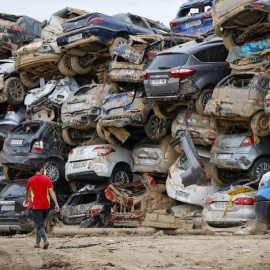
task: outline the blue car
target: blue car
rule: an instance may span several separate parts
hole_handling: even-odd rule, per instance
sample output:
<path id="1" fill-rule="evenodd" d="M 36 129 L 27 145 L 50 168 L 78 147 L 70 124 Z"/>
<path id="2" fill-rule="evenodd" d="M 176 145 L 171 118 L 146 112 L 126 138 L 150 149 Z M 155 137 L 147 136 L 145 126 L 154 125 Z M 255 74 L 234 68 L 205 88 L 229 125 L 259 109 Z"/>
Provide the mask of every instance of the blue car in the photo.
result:
<path id="1" fill-rule="evenodd" d="M 180 33 L 192 35 L 195 35 L 196 33 L 203 34 L 214 30 L 213 25 L 213 21 L 211 13 L 211 10 L 214 0 L 194 0 L 186 3 L 181 6 L 177 14 L 175 19 L 170 22 L 171 32 L 176 33 Z"/>
<path id="2" fill-rule="evenodd" d="M 259 186 L 258 192 L 255 198 L 255 205 L 256 219 L 264 223 L 269 224 L 270 224 L 270 172 L 268 172 L 262 176 Z"/>

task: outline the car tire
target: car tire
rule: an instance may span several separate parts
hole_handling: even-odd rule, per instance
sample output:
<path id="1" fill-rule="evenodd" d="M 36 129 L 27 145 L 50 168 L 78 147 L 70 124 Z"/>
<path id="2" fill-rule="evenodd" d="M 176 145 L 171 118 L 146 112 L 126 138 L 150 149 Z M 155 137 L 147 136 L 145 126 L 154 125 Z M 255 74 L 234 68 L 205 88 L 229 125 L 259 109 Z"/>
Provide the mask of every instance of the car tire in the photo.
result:
<path id="1" fill-rule="evenodd" d="M 85 66 L 85 57 L 75 56 L 71 56 L 71 66 L 75 73 L 76 72 L 78 74 L 85 74 L 89 73 L 92 69 L 93 68 L 92 63 L 93 62 L 89 62 L 91 63 Z M 86 55 L 86 57 L 88 56 L 89 58 L 89 55 Z"/>
<path id="2" fill-rule="evenodd" d="M 67 127 L 65 128 L 63 128 L 62 133 L 63 140 L 69 145 L 72 146 L 76 146 L 80 143 L 73 140 L 72 139 L 69 133 L 71 128 Z"/>
<path id="3" fill-rule="evenodd" d="M 61 172 L 60 167 L 56 162 L 52 161 L 48 161 L 45 163 L 46 173 L 45 175 L 50 178 L 52 183 L 55 184 L 56 184 L 60 181 L 61 177 Z"/>
<path id="4" fill-rule="evenodd" d="M 23 102 L 26 92 L 25 86 L 24 86 L 19 78 L 15 77 L 9 77 L 4 83 L 3 94 L 6 95 L 7 99 L 6 102 L 12 105 L 17 105 Z"/>
<path id="5" fill-rule="evenodd" d="M 21 172 L 20 170 L 14 169 L 9 167 L 5 165 L 3 165 L 3 170 L 5 178 L 8 181 L 10 181 L 18 179 L 19 175 L 20 177 Z"/>
<path id="6" fill-rule="evenodd" d="M 203 116 L 207 116 L 208 115 L 204 113 L 204 110 L 209 100 L 211 100 L 213 92 L 213 90 L 209 89 L 204 89 L 196 100 L 195 103 L 196 110 L 198 114 Z"/>
<path id="7" fill-rule="evenodd" d="M 252 180 L 254 180 L 258 178 L 259 176 L 264 174 L 269 171 L 270 171 L 270 158 L 262 157 L 260 158 L 259 158 L 254 162 L 249 171 L 249 175 Z"/>
<path id="8" fill-rule="evenodd" d="M 104 129 L 101 125 L 100 121 L 98 121 L 96 126 L 96 130 L 98 135 L 102 140 L 106 140 L 106 138 L 105 134 Z"/>
<path id="9" fill-rule="evenodd" d="M 55 211 L 56 210 L 51 210 L 49 214 L 45 220 L 45 227 L 46 233 L 51 233 L 53 228 L 53 227 L 57 225 L 58 222 L 59 224 L 59 219 L 60 213 Z"/>
<path id="10" fill-rule="evenodd" d="M 126 43 L 127 39 L 126 39 L 122 37 L 116 37 L 113 41 L 111 45 L 109 47 L 109 52 L 112 57 L 113 53 L 113 49 L 118 46 L 122 44 Z"/>
<path id="11" fill-rule="evenodd" d="M 129 183 L 133 181 L 133 174 L 131 170 L 129 165 L 125 164 L 117 166 L 113 169 L 113 170 L 112 174 L 110 178 L 110 183 L 120 183 L 124 184 Z"/>
<path id="12" fill-rule="evenodd" d="M 220 169 L 215 166 L 211 165 L 211 173 L 212 177 L 216 183 L 222 186 L 227 186 L 237 181 L 238 179 L 239 178 L 234 176 L 236 175 L 231 175 L 229 176 L 225 174 L 227 174 L 231 172 L 231 171 L 224 169 Z"/>
<path id="13" fill-rule="evenodd" d="M 144 125 L 144 129 L 146 134 L 149 138 L 153 140 L 157 140 L 163 137 L 167 134 L 168 130 L 168 127 L 167 120 L 158 118 L 155 114 L 153 114 L 149 116 L 145 124 Z"/>
<path id="14" fill-rule="evenodd" d="M 176 109 L 171 112 L 169 112 L 167 111 L 168 107 L 166 103 L 162 104 L 155 104 L 153 108 L 153 110 L 156 116 L 161 119 L 170 119 L 176 116 L 177 112 L 177 110 Z"/>
<path id="15" fill-rule="evenodd" d="M 251 119 L 251 128 L 254 135 L 261 136 L 266 136 L 270 134 L 269 126 L 269 122 L 268 117 L 265 113 L 264 111 L 259 111 L 254 114 Z"/>
<path id="16" fill-rule="evenodd" d="M 39 86 L 40 84 L 40 78 L 33 74 L 29 72 L 23 71 L 25 72 L 20 72 L 20 79 L 24 86 L 26 86 L 28 88 L 35 88 Z"/>
<path id="17" fill-rule="evenodd" d="M 228 127 L 224 126 L 224 127 L 219 125 L 218 122 L 218 118 L 215 116 L 211 116 L 210 119 L 210 128 L 216 132 L 216 133 L 220 134 L 224 134 L 229 131 L 230 127 Z"/>
<path id="18" fill-rule="evenodd" d="M 71 55 L 64 54 L 61 58 L 61 59 L 58 64 L 58 68 L 61 73 L 66 76 L 71 77 L 76 75 L 76 73 L 73 69 L 71 65 Z"/>
<path id="19" fill-rule="evenodd" d="M 233 37 L 234 30 L 232 29 L 228 29 L 230 30 L 223 30 L 222 34 L 224 46 L 229 50 L 233 47 L 238 45 L 234 42 Z"/>
<path id="20" fill-rule="evenodd" d="M 120 93 L 119 88 L 119 83 L 117 82 L 113 82 L 111 81 L 110 83 L 112 91 L 116 94 Z"/>

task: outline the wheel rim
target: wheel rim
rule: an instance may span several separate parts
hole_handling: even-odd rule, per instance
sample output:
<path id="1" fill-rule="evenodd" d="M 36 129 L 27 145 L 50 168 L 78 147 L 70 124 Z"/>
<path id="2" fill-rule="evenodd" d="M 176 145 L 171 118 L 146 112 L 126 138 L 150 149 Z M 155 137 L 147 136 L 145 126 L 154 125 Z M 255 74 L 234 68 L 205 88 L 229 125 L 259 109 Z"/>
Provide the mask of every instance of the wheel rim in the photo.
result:
<path id="1" fill-rule="evenodd" d="M 259 126 L 261 130 L 265 131 L 269 129 L 269 125 L 267 117 L 264 115 L 259 119 Z"/>
<path id="2" fill-rule="evenodd" d="M 151 129 L 154 134 L 159 134 L 163 133 L 166 129 L 166 125 L 165 120 L 161 119 L 157 117 L 153 117 L 151 120 Z"/>
<path id="3" fill-rule="evenodd" d="M 270 164 L 265 162 L 261 163 L 257 166 L 256 171 L 256 175 L 259 176 L 263 175 L 264 174 L 269 171 L 270 171 Z"/>
<path id="4" fill-rule="evenodd" d="M 63 62 L 64 60 L 64 65 L 68 70 L 73 72 L 73 70 L 71 66 L 70 56 L 66 55 L 67 56 L 64 56 Z"/>
<path id="5" fill-rule="evenodd" d="M 203 97 L 202 104 L 203 108 L 205 108 L 208 102 L 212 97 L 212 93 L 208 93 Z"/>
<path id="6" fill-rule="evenodd" d="M 115 176 L 114 182 L 123 183 L 121 184 L 129 183 L 130 180 L 128 174 L 124 171 L 120 171 L 116 173 Z"/>
<path id="7" fill-rule="evenodd" d="M 46 168 L 46 174 L 51 180 L 53 182 L 57 180 L 58 180 L 59 176 L 59 171 L 57 167 L 52 165 Z"/>
<path id="8" fill-rule="evenodd" d="M 35 75 L 32 73 L 27 72 L 24 74 L 26 74 L 28 81 L 32 82 L 33 83 L 34 83 L 38 80 L 40 79 Z"/>
<path id="9" fill-rule="evenodd" d="M 12 97 L 17 100 L 18 99 L 20 99 L 23 95 L 23 88 L 20 82 L 16 81 L 12 81 L 9 86 L 9 92 Z"/>

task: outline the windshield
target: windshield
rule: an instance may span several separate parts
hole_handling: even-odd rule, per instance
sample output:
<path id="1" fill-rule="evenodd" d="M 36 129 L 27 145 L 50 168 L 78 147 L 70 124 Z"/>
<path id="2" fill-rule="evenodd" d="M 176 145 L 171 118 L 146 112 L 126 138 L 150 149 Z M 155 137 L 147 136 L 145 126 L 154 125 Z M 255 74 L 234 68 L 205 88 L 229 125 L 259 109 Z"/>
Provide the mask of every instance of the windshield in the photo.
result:
<path id="1" fill-rule="evenodd" d="M 89 94 L 94 90 L 95 90 L 100 86 L 98 85 L 93 85 L 89 87 L 84 87 L 78 90 L 74 95 L 75 96 L 81 96 Z"/>
<path id="2" fill-rule="evenodd" d="M 16 182 L 9 184 L 6 186 L 4 188 L 1 192 L 0 195 L 0 197 L 24 197 L 25 193 L 26 186 L 27 182 L 25 181 L 21 182 Z"/>
<path id="3" fill-rule="evenodd" d="M 157 55 L 148 69 L 151 70 L 155 70 L 170 69 L 184 65 L 187 61 L 188 58 L 188 54 L 160 54 L 162 55 Z"/>

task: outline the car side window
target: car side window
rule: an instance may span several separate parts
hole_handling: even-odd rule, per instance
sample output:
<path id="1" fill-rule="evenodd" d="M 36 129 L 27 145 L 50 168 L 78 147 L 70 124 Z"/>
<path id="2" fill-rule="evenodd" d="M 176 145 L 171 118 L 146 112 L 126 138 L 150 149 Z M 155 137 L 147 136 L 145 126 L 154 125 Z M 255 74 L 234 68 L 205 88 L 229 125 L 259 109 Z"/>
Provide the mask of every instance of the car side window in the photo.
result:
<path id="1" fill-rule="evenodd" d="M 204 62 L 209 62 L 208 50 L 206 49 L 204 49 L 199 51 L 195 53 L 194 52 L 194 57 L 196 57 L 199 61 Z"/>
<path id="2" fill-rule="evenodd" d="M 40 24 L 36 22 L 34 22 L 33 27 L 33 29 L 34 33 L 40 36 L 41 35 L 42 27 L 41 29 L 41 24 Z"/>
<path id="3" fill-rule="evenodd" d="M 132 24 L 139 26 L 139 27 L 148 28 L 142 20 L 142 19 L 136 16 L 129 16 L 129 18 Z"/>
<path id="4" fill-rule="evenodd" d="M 222 62 L 226 61 L 228 55 L 228 51 L 223 44 L 218 46 L 214 46 L 209 48 L 210 61 L 213 62 Z"/>

